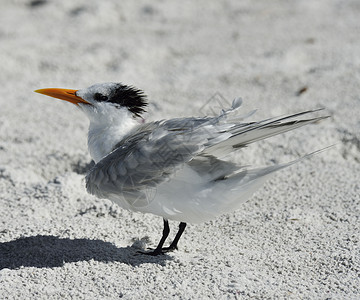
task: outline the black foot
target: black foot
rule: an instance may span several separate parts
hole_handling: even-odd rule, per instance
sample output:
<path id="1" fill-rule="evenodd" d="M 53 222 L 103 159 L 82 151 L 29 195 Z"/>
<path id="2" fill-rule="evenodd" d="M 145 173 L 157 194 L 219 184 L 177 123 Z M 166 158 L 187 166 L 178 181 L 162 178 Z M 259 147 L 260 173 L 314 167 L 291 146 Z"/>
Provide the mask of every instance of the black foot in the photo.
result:
<path id="1" fill-rule="evenodd" d="M 156 256 L 166 254 L 161 250 L 159 250 L 155 249 L 155 250 L 147 252 L 141 251 L 137 251 L 137 253 L 145 255 Z"/>
<path id="2" fill-rule="evenodd" d="M 173 241 L 170 245 L 169 247 L 163 247 L 165 241 L 170 231 L 168 222 L 165 218 L 164 220 L 164 224 L 163 235 L 156 249 L 147 248 L 150 250 L 154 250 L 152 251 L 147 252 L 141 251 L 137 251 L 137 253 L 146 255 L 155 256 L 162 255 L 168 252 L 170 252 L 178 249 L 177 245 L 180 238 L 185 229 L 186 225 L 186 223 L 182 222 L 179 224 L 179 229 Z"/>
<path id="3" fill-rule="evenodd" d="M 144 251 L 137 251 L 137 253 L 141 254 L 154 256 L 166 254 L 167 252 L 171 252 L 179 249 L 178 248 L 177 246 L 168 246 L 170 247 L 165 247 L 160 250 L 155 249 L 151 248 L 146 248 L 149 250 L 153 250 L 151 251 L 146 252 Z"/>
<path id="4" fill-rule="evenodd" d="M 168 246 L 170 247 L 166 247 L 162 248 L 162 252 L 166 252 L 164 253 L 168 252 L 171 252 L 179 249 L 178 248 L 177 246 L 173 247 L 175 246 Z"/>

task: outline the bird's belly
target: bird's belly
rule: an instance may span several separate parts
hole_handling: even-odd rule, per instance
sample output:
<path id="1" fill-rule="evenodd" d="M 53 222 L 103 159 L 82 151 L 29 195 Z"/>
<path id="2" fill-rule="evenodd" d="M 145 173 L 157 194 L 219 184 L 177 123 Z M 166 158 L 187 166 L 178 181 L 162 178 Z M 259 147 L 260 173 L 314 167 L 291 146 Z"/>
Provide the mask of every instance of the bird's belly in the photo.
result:
<path id="1" fill-rule="evenodd" d="M 210 182 L 200 177 L 191 169 L 187 167 L 178 172 L 174 178 L 157 186 L 155 193 L 155 197 L 145 206 L 139 207 L 132 207 L 131 210 L 158 215 L 166 219 L 189 223 L 202 223 L 214 219 L 220 215 L 235 209 L 249 197 L 242 197 L 241 192 L 241 186 L 238 185 L 238 181 L 214 181 Z"/>
<path id="2" fill-rule="evenodd" d="M 162 217 L 166 219 L 189 223 L 202 223 L 216 218 L 221 215 L 238 209 L 262 184 L 271 173 L 261 177 L 248 176 L 246 172 L 242 172 L 229 178 L 223 180 L 209 181 L 205 177 L 201 177 L 189 167 L 187 166 L 179 171 L 171 180 L 163 182 L 156 187 L 144 192 L 146 197 L 134 200 L 117 194 L 102 195 L 115 202 L 123 208 L 144 213 L 151 213 Z"/>

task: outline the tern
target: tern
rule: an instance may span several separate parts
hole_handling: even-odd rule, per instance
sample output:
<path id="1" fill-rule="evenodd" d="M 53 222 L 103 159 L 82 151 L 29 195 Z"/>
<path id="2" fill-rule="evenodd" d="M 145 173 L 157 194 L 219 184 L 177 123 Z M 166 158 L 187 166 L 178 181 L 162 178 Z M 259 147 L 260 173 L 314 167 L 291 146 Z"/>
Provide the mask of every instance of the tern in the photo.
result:
<path id="1" fill-rule="evenodd" d="M 315 123 L 328 116 L 313 116 L 319 109 L 305 111 L 295 114 L 253 122 L 243 122 L 248 115 L 238 117 L 237 112 L 242 102 L 240 98 L 235 99 L 227 110 L 223 110 L 216 116 L 178 118 L 145 123 L 142 117 L 148 103 L 146 95 L 140 89 L 120 83 L 100 83 L 80 90 L 57 88 L 48 88 L 36 90 L 35 92 L 74 103 L 89 118 L 88 143 L 88 150 L 95 164 L 86 177 L 86 188 L 89 193 L 101 198 L 109 199 L 124 209 L 145 213 L 150 213 L 163 217 L 164 227 L 162 237 L 156 248 L 142 253 L 155 256 L 178 248 L 178 242 L 187 224 L 205 222 L 237 209 L 276 171 L 296 163 L 308 155 L 288 163 L 253 169 L 247 168 L 225 159 L 228 154 L 243 148 L 249 144 L 308 124 Z M 170 232 L 168 220 L 180 221 L 178 232 L 169 247 L 163 247 Z"/>

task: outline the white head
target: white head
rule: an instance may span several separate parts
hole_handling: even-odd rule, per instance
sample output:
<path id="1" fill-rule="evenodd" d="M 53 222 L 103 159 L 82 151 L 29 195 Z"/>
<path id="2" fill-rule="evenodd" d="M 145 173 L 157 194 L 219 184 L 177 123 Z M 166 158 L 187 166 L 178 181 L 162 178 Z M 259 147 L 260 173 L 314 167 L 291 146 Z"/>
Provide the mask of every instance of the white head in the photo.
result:
<path id="1" fill-rule="evenodd" d="M 120 83 L 98 83 L 84 89 L 74 90 L 70 89 L 48 88 L 34 91 L 36 92 L 70 102 L 76 105 L 89 117 L 90 121 L 97 122 L 99 119 L 110 118 L 114 115 L 117 110 L 127 111 L 132 117 L 140 117 L 145 110 L 147 104 L 146 97 L 142 91 L 131 86 L 124 85 Z"/>
<path id="2" fill-rule="evenodd" d="M 120 83 L 102 83 L 93 85 L 87 88 L 78 90 L 51 88 L 36 90 L 36 92 L 70 102 L 74 104 L 78 107 L 86 114 L 90 121 L 88 140 L 89 151 L 94 160 L 98 161 L 110 152 L 117 143 L 135 126 L 139 124 L 138 119 L 145 110 L 147 104 L 146 97 L 142 91 L 130 86 L 127 86 Z"/>

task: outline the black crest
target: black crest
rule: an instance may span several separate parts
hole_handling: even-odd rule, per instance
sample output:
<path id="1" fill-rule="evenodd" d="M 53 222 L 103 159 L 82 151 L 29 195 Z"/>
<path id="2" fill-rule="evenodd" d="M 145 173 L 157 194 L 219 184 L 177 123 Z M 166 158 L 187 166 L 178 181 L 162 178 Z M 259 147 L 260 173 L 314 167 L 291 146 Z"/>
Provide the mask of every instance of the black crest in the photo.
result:
<path id="1" fill-rule="evenodd" d="M 102 101 L 109 102 L 120 105 L 120 106 L 127 107 L 130 112 L 139 117 L 144 112 L 147 105 L 146 96 L 143 91 L 131 86 L 124 85 L 119 83 L 116 88 L 111 91 L 109 95 L 104 95 L 100 93 L 95 93 L 94 98 L 97 101 Z"/>

